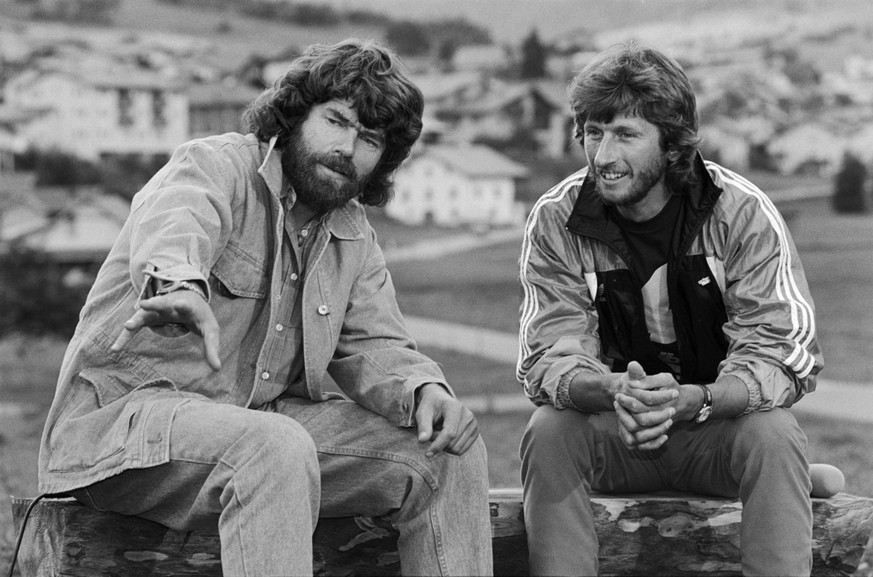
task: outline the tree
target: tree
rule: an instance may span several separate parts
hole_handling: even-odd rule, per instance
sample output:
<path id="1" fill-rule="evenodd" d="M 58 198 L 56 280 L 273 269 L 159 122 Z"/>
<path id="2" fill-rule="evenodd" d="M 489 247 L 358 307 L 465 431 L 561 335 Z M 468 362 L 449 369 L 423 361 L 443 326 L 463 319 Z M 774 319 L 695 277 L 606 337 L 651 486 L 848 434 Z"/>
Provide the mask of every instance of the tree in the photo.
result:
<path id="1" fill-rule="evenodd" d="M 73 189 L 81 185 L 96 184 L 100 182 L 100 174 L 98 169 L 91 163 L 75 156 L 59 150 L 52 150 L 48 151 L 33 151 L 33 169 L 36 175 L 36 185 L 41 186 L 67 186 Z"/>
<path id="2" fill-rule="evenodd" d="M 835 186 L 832 198 L 832 205 L 834 210 L 839 213 L 863 213 L 869 211 L 865 188 L 867 173 L 866 167 L 861 160 L 851 153 L 847 152 L 844 156 L 841 167 L 835 178 Z"/>
<path id="3" fill-rule="evenodd" d="M 16 333 L 31 335 L 56 335 L 67 338 L 73 335 L 80 311 L 90 288 L 90 282 L 70 283 L 65 282 L 63 269 L 41 253 L 21 247 L 11 246 L 0 257 L 0 305 L 3 311 L 3 319 L 0 325 L 0 338 Z"/>
<path id="4" fill-rule="evenodd" d="M 547 48 L 540 42 L 536 28 L 524 39 L 521 49 L 520 78 L 529 79 L 543 78 L 547 76 L 546 64 L 547 56 Z"/>
<path id="5" fill-rule="evenodd" d="M 396 21 L 387 27 L 385 33 L 385 40 L 390 45 L 400 54 L 408 56 L 420 56 L 428 54 L 431 48 L 431 40 L 430 35 L 425 27 L 415 22 L 409 21 Z"/>

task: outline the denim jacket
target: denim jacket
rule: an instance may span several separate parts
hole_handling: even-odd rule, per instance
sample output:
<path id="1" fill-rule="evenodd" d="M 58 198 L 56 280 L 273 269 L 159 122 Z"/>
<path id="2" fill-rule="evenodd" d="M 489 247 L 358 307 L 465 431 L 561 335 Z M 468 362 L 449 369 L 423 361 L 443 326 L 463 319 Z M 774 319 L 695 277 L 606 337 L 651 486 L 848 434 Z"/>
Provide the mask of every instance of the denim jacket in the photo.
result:
<path id="1" fill-rule="evenodd" d="M 259 384 L 271 376 L 280 324 L 281 257 L 284 211 L 279 199 L 284 184 L 279 151 L 250 135 L 226 134 L 181 145 L 170 160 L 133 199 L 130 216 L 99 273 L 82 312 L 78 326 L 65 355 L 56 392 L 41 441 L 39 465 L 39 491 L 53 493 L 84 486 L 129 469 L 165 464 L 169 458 L 169 432 L 175 407 L 195 397 L 248 408 Z M 331 378 L 348 397 L 400 427 L 414 426 L 415 391 L 426 382 L 440 383 L 451 392 L 438 365 L 417 351 L 404 325 L 384 259 L 362 207 L 353 201 L 329 214 L 314 239 L 303 282 L 302 311 L 306 396 L 317 402 L 330 397 L 321 389 Z M 109 350 L 125 322 L 134 312 L 151 275 L 170 283 L 183 280 L 201 282 L 220 327 L 220 371 L 214 372 L 205 361 L 202 339 L 191 332 L 170 338 L 144 328 L 120 351 Z"/>

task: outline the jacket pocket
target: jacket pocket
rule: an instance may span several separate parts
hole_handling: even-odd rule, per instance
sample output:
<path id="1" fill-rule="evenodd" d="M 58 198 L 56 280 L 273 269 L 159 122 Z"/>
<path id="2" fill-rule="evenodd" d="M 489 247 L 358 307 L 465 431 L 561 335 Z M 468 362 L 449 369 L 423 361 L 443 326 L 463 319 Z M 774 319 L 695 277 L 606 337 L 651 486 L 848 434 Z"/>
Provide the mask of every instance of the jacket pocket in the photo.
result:
<path id="1" fill-rule="evenodd" d="M 237 245 L 230 242 L 211 269 L 213 288 L 222 296 L 228 298 L 253 298 L 262 299 L 267 295 L 270 279 L 266 266 L 262 259 L 268 255 L 253 257 Z"/>
<path id="2" fill-rule="evenodd" d="M 86 369 L 73 378 L 69 399 L 51 436 L 52 469 L 58 471 L 70 471 L 86 469 L 123 451 L 134 412 L 128 410 L 125 403 L 119 401 L 128 391 L 116 378 L 99 369 Z"/>
<path id="3" fill-rule="evenodd" d="M 124 383 L 123 376 L 103 369 L 85 369 L 73 378 L 68 399 L 51 434 L 50 445 L 52 453 L 50 469 L 56 471 L 77 471 L 87 469 L 115 457 L 121 459 L 144 402 L 160 391 L 175 390 L 174 384 L 164 379 L 154 380 L 135 388 Z"/>

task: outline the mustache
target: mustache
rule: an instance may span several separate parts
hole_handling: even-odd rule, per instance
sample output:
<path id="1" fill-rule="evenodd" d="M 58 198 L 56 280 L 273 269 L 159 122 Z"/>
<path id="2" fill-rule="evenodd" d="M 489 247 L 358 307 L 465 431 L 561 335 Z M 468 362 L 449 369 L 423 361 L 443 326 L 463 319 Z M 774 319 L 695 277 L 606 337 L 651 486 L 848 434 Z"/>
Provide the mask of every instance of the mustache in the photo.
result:
<path id="1" fill-rule="evenodd" d="M 332 170 L 340 173 L 353 180 L 357 180 L 358 178 L 357 172 L 353 163 L 351 160 L 345 157 L 336 155 L 318 155 L 317 162 L 326 166 Z"/>

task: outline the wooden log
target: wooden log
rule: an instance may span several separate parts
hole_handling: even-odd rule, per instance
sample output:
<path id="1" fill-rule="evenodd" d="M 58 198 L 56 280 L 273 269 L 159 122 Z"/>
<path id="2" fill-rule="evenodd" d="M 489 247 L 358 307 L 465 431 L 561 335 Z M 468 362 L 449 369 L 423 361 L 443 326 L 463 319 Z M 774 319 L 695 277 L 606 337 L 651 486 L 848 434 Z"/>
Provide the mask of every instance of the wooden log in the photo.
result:
<path id="1" fill-rule="evenodd" d="M 119 575 L 140 576 L 194 575 L 201 576 L 221 576 L 220 547 L 217 533 L 174 531 L 146 520 L 93 511 L 71 500 L 46 500 L 36 505 L 28 523 L 19 559 L 22 577 Z M 600 546 L 601 575 L 740 575 L 739 528 L 741 505 L 736 501 L 691 495 L 648 494 L 619 496 L 596 495 L 592 500 Z M 314 537 L 314 569 L 316 575 L 398 575 L 397 532 L 381 519 L 359 518 L 321 519 Z M 873 529 L 873 500 L 841 493 L 829 499 L 813 499 L 814 524 L 814 575 L 831 576 L 850 574 L 857 568 Z M 491 491 L 491 515 L 496 575 L 528 575 L 527 555 L 520 489 Z M 30 499 L 13 499 L 13 513 L 17 528 Z"/>
<path id="2" fill-rule="evenodd" d="M 647 494 L 643 495 L 593 495 L 592 500 L 596 530 L 600 544 L 600 575 L 740 575 L 740 525 L 742 506 L 739 501 L 686 494 Z M 813 499 L 813 576 L 843 576 L 856 570 L 867 547 L 873 528 L 873 500 L 840 493 L 828 499 Z M 491 490 L 492 529 L 496 574 L 527 575 L 527 556 L 520 490 Z"/>

